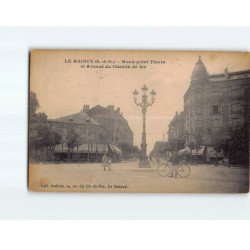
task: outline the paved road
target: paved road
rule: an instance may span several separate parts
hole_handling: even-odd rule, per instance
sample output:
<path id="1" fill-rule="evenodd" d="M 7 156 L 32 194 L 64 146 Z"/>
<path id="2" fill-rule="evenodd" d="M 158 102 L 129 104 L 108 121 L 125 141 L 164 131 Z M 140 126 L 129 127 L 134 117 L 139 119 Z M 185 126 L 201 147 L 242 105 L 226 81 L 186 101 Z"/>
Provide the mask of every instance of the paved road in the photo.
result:
<path id="1" fill-rule="evenodd" d="M 121 163 L 113 163 L 111 166 L 111 171 L 104 171 L 100 163 L 92 163 L 88 164 L 84 163 L 60 164 L 39 164 L 31 166 L 31 173 L 32 177 L 31 188 L 36 190 L 45 191 L 73 191 L 94 192 L 98 191 L 105 192 L 121 192 L 125 191 L 130 192 L 175 192 L 179 193 L 184 192 L 189 193 L 193 192 L 200 193 L 231 193 L 246 192 L 248 189 L 248 174 L 246 168 L 230 168 L 223 166 L 216 167 L 209 165 L 205 165 L 191 166 L 191 173 L 189 177 L 185 178 L 178 178 L 162 177 L 157 174 L 156 167 L 145 169 L 138 168 L 138 162 L 123 162 Z"/>

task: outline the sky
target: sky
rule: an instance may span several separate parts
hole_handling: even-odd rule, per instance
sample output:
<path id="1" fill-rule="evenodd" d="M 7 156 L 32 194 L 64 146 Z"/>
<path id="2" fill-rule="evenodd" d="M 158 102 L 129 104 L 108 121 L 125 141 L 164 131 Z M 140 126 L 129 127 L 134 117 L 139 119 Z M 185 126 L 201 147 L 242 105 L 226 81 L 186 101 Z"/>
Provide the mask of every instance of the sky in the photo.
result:
<path id="1" fill-rule="evenodd" d="M 136 89 L 141 93 L 141 87 L 146 84 L 150 92 L 153 88 L 156 92 L 156 98 L 155 102 L 152 106 L 148 107 L 146 119 L 146 124 L 148 151 L 152 150 L 155 141 L 167 139 L 166 134 L 169 123 L 177 111 L 179 112 L 183 110 L 183 97 L 189 86 L 192 71 L 200 55 L 205 66 L 209 74 L 222 73 L 227 66 L 229 71 L 236 71 L 250 69 L 250 57 L 248 53 L 218 52 L 201 52 L 133 51 L 111 51 L 49 50 L 43 51 L 33 51 L 31 55 L 31 61 L 30 90 L 36 93 L 39 101 L 40 107 L 39 111 L 47 114 L 48 118 L 55 118 L 79 112 L 85 104 L 92 107 L 98 104 L 104 106 L 113 105 L 120 108 L 123 115 L 127 120 L 134 134 L 134 144 L 139 146 L 141 142 L 142 124 L 142 116 L 140 108 L 136 106 L 133 100 L 132 92 Z M 112 68 L 88 68 L 88 66 L 98 66 L 107 65 Z M 113 68 L 120 66 L 130 66 L 130 68 Z M 162 63 L 151 63 L 151 60 L 160 62 Z M 123 60 L 131 62 L 123 64 Z M 131 68 L 134 64 L 138 68 Z"/>

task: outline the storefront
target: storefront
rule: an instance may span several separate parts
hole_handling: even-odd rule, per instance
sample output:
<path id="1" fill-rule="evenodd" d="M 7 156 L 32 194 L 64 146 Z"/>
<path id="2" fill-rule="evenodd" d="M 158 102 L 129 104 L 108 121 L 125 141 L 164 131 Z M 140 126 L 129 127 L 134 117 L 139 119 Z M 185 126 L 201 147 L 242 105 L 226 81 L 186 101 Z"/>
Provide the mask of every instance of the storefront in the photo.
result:
<path id="1" fill-rule="evenodd" d="M 120 162 L 122 157 L 122 153 L 120 149 L 116 146 L 111 144 L 99 144 L 92 142 L 88 143 L 85 143 L 76 148 L 75 147 L 73 151 L 69 153 L 67 147 L 63 145 L 57 145 L 55 149 L 54 156 L 55 161 L 62 162 L 71 160 L 69 161 L 78 162 L 101 162 L 104 152 L 112 158 L 113 162 Z"/>

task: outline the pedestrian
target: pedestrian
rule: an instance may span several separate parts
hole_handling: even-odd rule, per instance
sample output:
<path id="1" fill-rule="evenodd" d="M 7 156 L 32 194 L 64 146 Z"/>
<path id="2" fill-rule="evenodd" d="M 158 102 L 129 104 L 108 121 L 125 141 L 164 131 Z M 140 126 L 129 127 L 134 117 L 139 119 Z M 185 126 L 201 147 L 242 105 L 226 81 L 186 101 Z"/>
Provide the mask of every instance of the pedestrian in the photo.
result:
<path id="1" fill-rule="evenodd" d="M 110 168 L 109 169 L 109 172 L 111 170 L 110 165 L 112 161 L 111 158 L 108 157 L 106 153 L 107 152 L 105 152 L 102 158 L 102 166 L 104 167 L 104 171 L 106 171 L 106 167 Z"/>
<path id="2" fill-rule="evenodd" d="M 157 164 L 159 165 L 160 163 L 160 156 L 158 154 L 156 157 Z"/>
<path id="3" fill-rule="evenodd" d="M 176 178 L 177 176 L 178 171 L 178 167 L 180 162 L 179 156 L 177 152 L 173 152 L 170 166 L 170 177 L 172 177 Z"/>

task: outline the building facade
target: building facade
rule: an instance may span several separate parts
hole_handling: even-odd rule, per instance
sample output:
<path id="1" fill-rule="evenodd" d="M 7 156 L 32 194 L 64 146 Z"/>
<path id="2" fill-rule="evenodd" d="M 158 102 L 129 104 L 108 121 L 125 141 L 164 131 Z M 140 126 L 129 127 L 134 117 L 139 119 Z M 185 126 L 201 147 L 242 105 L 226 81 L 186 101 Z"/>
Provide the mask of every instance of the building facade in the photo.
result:
<path id="1" fill-rule="evenodd" d="M 185 116 L 183 111 L 179 113 L 177 111 L 174 117 L 171 121 L 168 127 L 168 133 L 167 131 L 168 136 L 169 148 L 170 146 L 171 150 L 178 150 L 184 147 L 186 137 L 185 126 Z"/>
<path id="2" fill-rule="evenodd" d="M 108 152 L 108 146 L 106 141 L 107 131 L 96 121 L 87 114 L 81 111 L 81 112 L 66 116 L 55 119 L 47 120 L 52 130 L 58 132 L 61 136 L 62 140 L 60 145 L 56 145 L 54 155 L 55 153 L 55 160 L 65 160 L 69 157 L 68 152 L 69 149 L 67 143 L 70 132 L 73 131 L 76 133 L 79 141 L 79 146 L 75 147 L 71 155 L 72 160 L 93 161 L 97 160 L 100 161 L 102 156 L 104 152 Z"/>
<path id="3" fill-rule="evenodd" d="M 235 72 L 228 72 L 227 68 L 222 74 L 213 74 L 209 75 L 205 66 L 200 57 L 192 73 L 190 86 L 184 96 L 184 102 L 185 130 L 187 134 L 187 144 L 194 140 L 198 135 L 202 136 L 202 141 L 204 145 L 211 145 L 218 136 L 223 134 L 226 138 L 229 132 L 246 126 L 249 108 L 248 105 L 250 81 L 250 70 Z"/>
<path id="4" fill-rule="evenodd" d="M 113 105 L 108 105 L 107 107 L 103 107 L 99 105 L 95 106 L 94 107 L 90 109 L 88 104 L 83 106 L 83 111 L 87 113 L 105 129 L 107 134 L 106 135 L 107 141 L 119 147 L 119 146 L 123 144 L 127 144 L 131 146 L 132 148 L 133 144 L 133 139 L 134 135 L 128 124 L 127 120 L 125 119 L 123 115 L 120 111 L 120 108 L 115 109 Z"/>
<path id="5" fill-rule="evenodd" d="M 242 154 L 237 156 L 239 158 L 248 155 L 249 147 L 249 118 L 250 70 L 231 72 L 226 68 L 224 72 L 220 74 L 209 74 L 200 56 L 193 70 L 189 87 L 184 96 L 184 112 L 181 112 L 180 115 L 176 114 L 169 126 L 168 136 L 170 141 L 183 136 L 185 139 L 185 147 L 198 140 L 199 139 L 202 146 L 210 147 L 211 151 L 215 151 L 211 148 L 215 144 L 218 137 L 228 139 L 236 131 L 245 131 L 241 135 L 243 141 L 239 142 L 244 144 L 245 155 L 242 151 Z"/>
<path id="6" fill-rule="evenodd" d="M 105 129 L 96 121 L 87 114 L 84 112 L 80 112 L 78 113 L 62 117 L 55 119 L 51 119 L 48 121 L 52 129 L 53 130 L 58 132 L 62 137 L 62 143 L 66 143 L 67 132 L 73 129 L 73 130 L 79 134 L 83 143 L 89 141 L 93 143 L 97 143 L 101 144 L 106 142 L 105 140 L 107 133 Z"/>
<path id="7" fill-rule="evenodd" d="M 86 161 L 100 161 L 105 151 L 112 157 L 114 161 L 120 161 L 123 153 L 127 153 L 128 151 L 122 152 L 124 148 L 131 151 L 133 147 L 133 133 L 129 126 L 127 121 L 120 112 L 119 107 L 115 110 L 113 104 L 105 108 L 99 105 L 96 106 L 90 109 L 88 105 L 84 105 L 82 110 L 78 113 L 54 119 L 47 120 L 52 130 L 58 132 L 62 138 L 62 143 L 55 146 L 55 159 L 60 160 L 65 159 L 70 156 L 68 154 L 69 150 L 67 141 L 71 130 L 75 132 L 79 138 L 79 145 L 73 149 L 71 158 L 76 161 L 79 160 Z"/>

